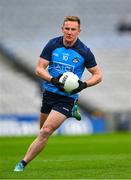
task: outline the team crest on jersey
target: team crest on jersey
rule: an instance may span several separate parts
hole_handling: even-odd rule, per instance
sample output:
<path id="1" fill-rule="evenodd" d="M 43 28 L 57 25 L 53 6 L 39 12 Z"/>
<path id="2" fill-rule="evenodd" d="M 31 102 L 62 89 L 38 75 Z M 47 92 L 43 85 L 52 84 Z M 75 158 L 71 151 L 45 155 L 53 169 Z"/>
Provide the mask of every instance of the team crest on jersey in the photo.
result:
<path id="1" fill-rule="evenodd" d="M 72 61 L 75 63 L 78 63 L 79 59 L 78 61 L 78 58 L 74 58 Z"/>

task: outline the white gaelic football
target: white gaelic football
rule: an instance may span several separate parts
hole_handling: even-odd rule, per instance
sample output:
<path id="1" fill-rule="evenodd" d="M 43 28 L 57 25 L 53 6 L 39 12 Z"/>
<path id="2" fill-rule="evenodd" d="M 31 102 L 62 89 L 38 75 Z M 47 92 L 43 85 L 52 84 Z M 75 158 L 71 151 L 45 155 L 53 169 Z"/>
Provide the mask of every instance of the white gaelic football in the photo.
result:
<path id="1" fill-rule="evenodd" d="M 65 92 L 69 93 L 76 88 L 79 87 L 79 82 L 78 84 L 79 77 L 75 74 L 72 72 L 67 72 L 63 73 L 64 74 L 60 77 L 59 82 L 60 82 L 64 84 L 64 88 Z"/>

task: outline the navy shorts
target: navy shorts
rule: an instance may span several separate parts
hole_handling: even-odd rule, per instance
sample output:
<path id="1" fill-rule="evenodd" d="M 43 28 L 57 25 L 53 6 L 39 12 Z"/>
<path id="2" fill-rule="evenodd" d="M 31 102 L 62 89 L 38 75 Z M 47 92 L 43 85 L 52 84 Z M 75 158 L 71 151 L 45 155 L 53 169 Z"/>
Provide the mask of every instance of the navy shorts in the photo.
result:
<path id="1" fill-rule="evenodd" d="M 50 113 L 52 109 L 57 111 L 63 114 L 68 118 L 72 116 L 71 113 L 72 115 L 72 110 L 74 103 L 75 99 L 70 97 L 64 96 L 54 93 L 47 91 L 46 90 L 43 94 L 43 98 L 42 102 L 41 113 L 45 113 L 48 114 Z"/>

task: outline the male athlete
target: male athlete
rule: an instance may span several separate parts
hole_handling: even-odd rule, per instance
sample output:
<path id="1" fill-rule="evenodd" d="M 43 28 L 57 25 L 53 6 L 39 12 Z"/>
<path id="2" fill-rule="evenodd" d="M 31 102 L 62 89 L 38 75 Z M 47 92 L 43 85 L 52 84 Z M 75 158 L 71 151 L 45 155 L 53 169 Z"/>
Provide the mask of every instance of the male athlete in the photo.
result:
<path id="1" fill-rule="evenodd" d="M 72 111 L 74 104 L 78 98 L 78 93 L 88 87 L 93 86 L 97 84 L 101 81 L 102 77 L 101 70 L 97 64 L 94 56 L 90 49 L 84 44 L 80 40 L 78 37 L 81 31 L 80 26 L 80 19 L 75 16 L 69 16 L 65 18 L 61 29 L 62 29 L 63 36 L 57 37 L 50 40 L 44 48 L 40 56 L 36 69 L 36 73 L 40 78 L 44 80 L 43 85 L 43 89 L 45 90 L 43 94 L 43 98 L 40 117 L 40 130 L 36 138 L 29 147 L 23 159 L 15 167 L 14 171 L 19 172 L 24 170 L 25 166 L 39 154 L 45 147 L 49 137 L 66 119 L 72 116 Z M 65 92 L 64 93 L 63 84 L 59 82 L 59 79 L 62 74 L 67 71 L 71 71 L 76 74 L 77 74 L 80 80 L 85 68 L 91 73 L 91 77 L 86 80 L 85 82 L 79 81 L 79 87 L 72 91 L 70 95 Z"/>

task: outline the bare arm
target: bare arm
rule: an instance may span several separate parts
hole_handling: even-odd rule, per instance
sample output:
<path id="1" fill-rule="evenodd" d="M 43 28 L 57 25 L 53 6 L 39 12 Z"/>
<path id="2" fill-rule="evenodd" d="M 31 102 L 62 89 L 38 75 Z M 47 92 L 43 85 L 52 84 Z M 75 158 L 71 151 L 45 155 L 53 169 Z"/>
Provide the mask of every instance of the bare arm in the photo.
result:
<path id="1" fill-rule="evenodd" d="M 87 83 L 88 87 L 93 86 L 97 84 L 102 81 L 102 73 L 98 65 L 95 65 L 97 66 L 88 69 L 88 70 L 92 75 L 90 79 L 89 77 L 89 79 L 85 81 Z"/>
<path id="2" fill-rule="evenodd" d="M 49 64 L 49 61 L 45 59 L 41 58 L 39 58 L 38 63 L 36 67 L 36 71 L 35 71 L 37 76 L 38 76 L 44 80 L 48 81 L 49 82 L 50 82 L 52 77 L 48 72 L 46 69 Z"/>

